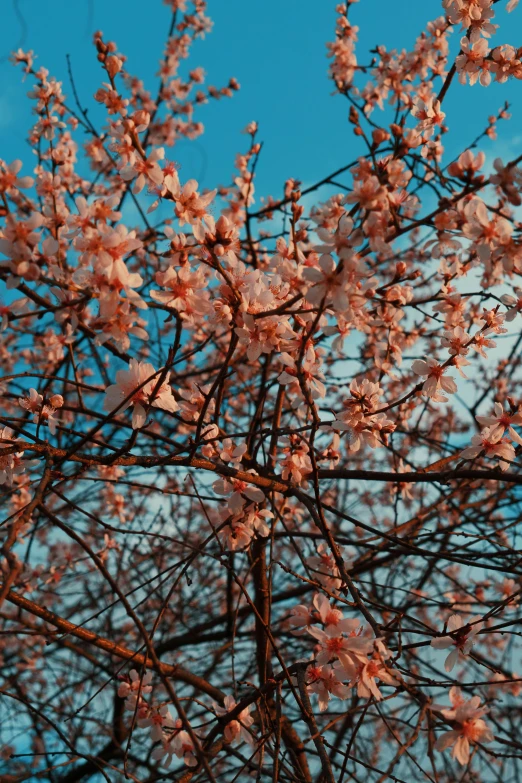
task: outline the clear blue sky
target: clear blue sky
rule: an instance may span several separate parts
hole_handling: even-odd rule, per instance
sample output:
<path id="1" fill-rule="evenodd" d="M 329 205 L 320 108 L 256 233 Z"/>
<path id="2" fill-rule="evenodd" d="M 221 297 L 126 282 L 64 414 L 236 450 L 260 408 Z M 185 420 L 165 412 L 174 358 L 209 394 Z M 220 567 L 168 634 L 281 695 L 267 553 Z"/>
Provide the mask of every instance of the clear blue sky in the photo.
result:
<path id="1" fill-rule="evenodd" d="M 166 155 L 180 162 L 182 179 L 197 178 L 206 187 L 229 183 L 235 154 L 246 149 L 247 139 L 239 133 L 250 120 L 258 119 L 264 147 L 258 171 L 257 193 L 279 195 L 283 181 L 292 175 L 308 184 L 351 160 L 359 149 L 347 120 L 347 102 L 333 93 L 333 86 L 327 77 L 326 40 L 334 40 L 335 0 L 209 0 L 209 13 L 215 22 L 212 33 L 194 46 L 190 67 L 203 66 L 212 85 L 223 86 L 232 75 L 240 81 L 242 90 L 233 97 L 201 107 L 197 116 L 206 126 L 206 134 L 195 142 L 183 141 Z M 80 97 L 87 104 L 103 77 L 91 42 L 93 30 L 100 29 L 128 56 L 128 69 L 141 77 L 154 93 L 158 81 L 155 74 L 170 18 L 170 10 L 159 0 L 54 0 L 3 0 L 0 36 L 0 54 L 7 54 L 20 44 L 35 51 L 41 64 L 64 83 L 65 93 L 70 93 L 65 56 L 70 54 Z M 487 89 L 454 84 L 445 105 L 451 132 L 445 141 L 450 154 L 460 149 L 483 127 L 488 114 L 496 112 L 505 98 L 514 104 L 512 122 L 500 126 L 498 152 L 507 159 L 522 147 L 522 82 L 513 81 L 507 85 L 494 85 Z M 367 51 L 380 42 L 391 48 L 411 47 L 427 21 L 442 14 L 441 0 L 362 0 L 351 9 L 351 21 L 359 26 L 358 62 L 368 62 Z M 4 60 L 0 64 L 0 156 L 5 159 L 29 156 L 25 139 L 31 121 L 30 102 L 25 96 L 30 82 L 21 83 L 21 71 Z M 494 43 L 522 44 L 522 6 L 509 16 L 500 8 L 506 3 L 502 0 L 496 6 L 501 27 Z M 459 33 L 453 34 L 452 48 L 458 48 Z M 494 158 L 492 143 L 484 147 Z"/>

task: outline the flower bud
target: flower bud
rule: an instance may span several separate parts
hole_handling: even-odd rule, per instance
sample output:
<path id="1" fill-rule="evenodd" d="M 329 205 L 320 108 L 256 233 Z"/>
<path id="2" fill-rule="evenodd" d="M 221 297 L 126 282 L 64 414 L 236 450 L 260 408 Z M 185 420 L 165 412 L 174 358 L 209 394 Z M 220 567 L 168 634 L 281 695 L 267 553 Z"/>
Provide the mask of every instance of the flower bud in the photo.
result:
<path id="1" fill-rule="evenodd" d="M 374 143 L 378 146 L 384 141 L 388 140 L 390 137 L 389 133 L 383 129 L 377 128 L 372 131 L 372 136 Z"/>
<path id="2" fill-rule="evenodd" d="M 63 396 L 59 394 L 53 394 L 49 399 L 50 404 L 55 408 L 60 408 L 63 406 L 64 402 Z"/>
<path id="3" fill-rule="evenodd" d="M 105 66 L 110 77 L 113 78 L 116 74 L 120 72 L 123 66 L 122 60 L 114 55 L 111 55 L 106 58 Z"/>
<path id="4" fill-rule="evenodd" d="M 349 113 L 349 122 L 355 125 L 359 125 L 359 115 L 356 109 L 352 106 L 351 107 Z"/>

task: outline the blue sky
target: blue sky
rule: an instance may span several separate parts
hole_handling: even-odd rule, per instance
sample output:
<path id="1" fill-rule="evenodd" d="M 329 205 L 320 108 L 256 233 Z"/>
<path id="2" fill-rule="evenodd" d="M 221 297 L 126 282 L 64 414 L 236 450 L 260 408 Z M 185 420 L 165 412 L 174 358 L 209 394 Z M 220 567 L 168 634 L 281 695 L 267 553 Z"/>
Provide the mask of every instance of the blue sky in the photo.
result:
<path id="1" fill-rule="evenodd" d="M 198 118 L 206 125 L 206 133 L 195 142 L 183 141 L 166 155 L 181 163 L 181 180 L 196 177 L 205 188 L 230 182 L 235 154 L 246 149 L 247 140 L 240 132 L 249 121 L 257 119 L 264 147 L 258 170 L 257 194 L 279 195 L 284 180 L 292 176 L 309 184 L 354 158 L 360 149 L 347 121 L 347 101 L 332 94 L 333 86 L 327 77 L 326 40 L 333 40 L 336 0 L 209 0 L 209 13 L 215 22 L 212 33 L 194 46 L 190 67 L 201 65 L 208 74 L 208 83 L 222 87 L 234 75 L 242 86 L 234 97 L 200 107 Z M 6 55 L 23 40 L 24 49 L 32 48 L 38 56 L 38 62 L 64 83 L 65 92 L 70 94 L 65 55 L 70 54 L 81 102 L 88 104 L 103 78 L 92 44 L 92 32 L 100 28 L 128 57 L 128 70 L 140 76 L 154 93 L 158 81 L 155 75 L 171 13 L 161 0 L 113 0 L 3 0 L 0 53 Z M 499 142 L 483 145 L 491 160 L 497 153 L 506 158 L 518 153 L 522 142 L 522 82 L 515 81 L 485 88 L 453 85 L 445 104 L 450 130 L 445 142 L 449 153 L 460 151 L 484 126 L 488 115 L 496 112 L 505 99 L 519 104 L 512 107 L 513 119 L 499 127 Z M 441 0 L 362 0 L 351 9 L 351 20 L 361 28 L 357 48 L 359 63 L 369 62 L 368 50 L 381 43 L 390 48 L 411 47 L 427 21 L 442 14 Z M 0 157 L 9 160 L 19 156 L 30 162 L 30 152 L 25 140 L 31 121 L 31 104 L 26 95 L 30 82 L 21 83 L 21 71 L 4 60 L 0 64 Z M 508 16 L 502 11 L 503 0 L 496 7 L 501 27 L 494 43 L 520 43 L 522 36 L 522 6 Z M 453 33 L 452 48 L 458 49 L 459 33 Z"/>

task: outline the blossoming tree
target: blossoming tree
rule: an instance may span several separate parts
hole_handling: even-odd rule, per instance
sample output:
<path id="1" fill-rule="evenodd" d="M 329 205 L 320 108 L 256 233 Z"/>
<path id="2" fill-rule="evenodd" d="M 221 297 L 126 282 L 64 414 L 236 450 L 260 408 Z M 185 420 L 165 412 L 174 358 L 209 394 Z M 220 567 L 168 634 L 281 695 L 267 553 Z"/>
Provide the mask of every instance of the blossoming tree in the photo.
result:
<path id="1" fill-rule="evenodd" d="M 252 121 L 229 184 L 209 191 L 178 175 L 175 142 L 202 134 L 197 107 L 237 91 L 235 78 L 221 89 L 206 87 L 202 69 L 185 66 L 193 42 L 211 29 L 204 0 L 165 0 L 173 12 L 155 93 L 134 76 L 117 44 L 96 33 L 93 40 L 102 77 L 94 99 L 105 119 L 97 125 L 71 85 L 71 94 L 24 50 L 12 55 L 29 82 L 36 120 L 28 135 L 36 158 L 0 162 L 1 343 L 0 476 L 2 504 L 0 593 L 2 677 L 0 692 L 2 781 L 265 781 L 516 781 L 522 769 L 520 726 L 520 503 L 522 311 L 522 157 L 487 160 L 480 144 L 509 113 L 482 119 L 479 103 L 469 144 L 454 157 L 444 153 L 443 136 L 463 117 L 445 117 L 445 98 L 457 78 L 479 94 L 490 83 L 522 79 L 522 51 L 497 39 L 496 5 L 514 10 L 517 0 L 447 0 L 424 4 L 438 13 L 408 52 L 377 48 L 370 63 L 358 64 L 355 0 L 338 6 L 334 41 L 328 44 L 330 75 L 340 100 L 346 101 L 358 151 L 346 165 L 307 188 L 288 178 L 278 196 L 257 197 L 255 173 L 262 160 L 258 126 Z M 450 35 L 461 43 L 450 56 Z"/>

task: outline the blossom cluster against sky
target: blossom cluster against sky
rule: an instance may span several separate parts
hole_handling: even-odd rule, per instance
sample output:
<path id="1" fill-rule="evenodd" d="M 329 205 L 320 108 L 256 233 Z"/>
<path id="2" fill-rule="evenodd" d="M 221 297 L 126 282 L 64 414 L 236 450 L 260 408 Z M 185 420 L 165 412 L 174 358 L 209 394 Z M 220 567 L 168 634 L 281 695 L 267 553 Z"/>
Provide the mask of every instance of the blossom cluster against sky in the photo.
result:
<path id="1" fill-rule="evenodd" d="M 205 134 L 194 142 L 182 140 L 171 155 L 181 166 L 181 178 L 195 177 L 204 188 L 230 183 L 236 152 L 246 149 L 247 141 L 240 132 L 251 119 L 260 122 L 259 138 L 265 143 L 257 173 L 257 195 L 278 195 L 287 177 L 306 179 L 305 186 L 349 162 L 359 148 L 348 122 L 348 105 L 346 99 L 332 95 L 332 83 L 328 80 L 325 42 L 334 38 L 336 0 L 255 0 L 209 0 L 209 12 L 215 24 L 212 33 L 195 45 L 189 68 L 201 65 L 207 73 L 209 83 L 221 87 L 234 75 L 242 86 L 232 99 L 213 101 L 201 108 L 197 118 L 205 124 Z M 25 140 L 31 121 L 31 102 L 24 96 L 30 85 L 21 83 L 21 72 L 7 61 L 8 53 L 19 46 L 36 51 L 38 64 L 63 81 L 65 94 L 71 94 L 66 58 L 68 53 L 81 103 L 90 106 L 93 118 L 99 109 L 91 98 L 103 79 L 92 43 L 92 33 L 100 29 L 127 54 L 129 71 L 145 78 L 147 87 L 155 94 L 158 82 L 156 74 L 170 19 L 170 9 L 159 0 L 144 4 L 135 0 L 4 0 L 0 33 L 0 152 L 4 159 L 27 158 L 28 148 Z M 522 105 L 516 101 L 519 84 L 514 80 L 506 85 L 493 84 L 487 89 L 454 84 L 444 104 L 452 132 L 444 139 L 448 149 L 460 150 L 485 126 L 488 115 L 496 112 L 505 100 L 513 101 L 511 123 L 500 125 L 496 151 L 508 159 L 522 144 Z M 443 14 L 441 0 L 361 0 L 351 8 L 350 18 L 359 28 L 357 55 L 360 64 L 370 64 L 370 51 L 379 43 L 391 48 L 411 47 L 427 21 Z M 496 43 L 520 44 L 522 40 L 522 13 L 519 8 L 509 16 L 499 6 L 496 20 L 501 26 Z M 460 35 L 455 30 L 451 44 L 457 52 Z M 487 141 L 482 146 L 487 153 L 493 144 Z"/>

